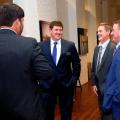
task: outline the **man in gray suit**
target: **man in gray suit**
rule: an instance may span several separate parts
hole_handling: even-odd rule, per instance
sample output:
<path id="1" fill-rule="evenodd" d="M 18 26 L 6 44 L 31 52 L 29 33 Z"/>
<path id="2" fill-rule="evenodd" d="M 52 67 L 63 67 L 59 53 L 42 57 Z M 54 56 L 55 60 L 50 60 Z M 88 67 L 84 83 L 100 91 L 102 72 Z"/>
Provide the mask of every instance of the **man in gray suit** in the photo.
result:
<path id="1" fill-rule="evenodd" d="M 39 90 L 37 84 L 37 80 L 43 81 L 52 77 L 52 70 L 47 61 L 41 52 L 41 50 L 36 40 L 32 38 L 20 36 L 21 33 L 23 29 L 24 13 L 23 9 L 17 5 L 15 4 L 6 4 L 1 6 L 0 7 L 0 120 L 42 120 L 40 112 L 41 108 L 41 104 Z"/>
<path id="2" fill-rule="evenodd" d="M 101 119 L 104 120 L 112 120 L 112 116 L 110 111 L 109 113 L 104 113 L 102 109 L 103 98 L 105 87 L 106 77 L 108 73 L 112 60 L 114 50 L 115 46 L 115 44 L 110 40 L 110 36 L 111 28 L 107 23 L 101 23 L 98 28 L 98 37 L 99 43 L 97 47 L 95 48 L 94 53 L 92 67 L 92 87 L 94 92 L 98 97 L 99 105 L 101 113 Z"/>

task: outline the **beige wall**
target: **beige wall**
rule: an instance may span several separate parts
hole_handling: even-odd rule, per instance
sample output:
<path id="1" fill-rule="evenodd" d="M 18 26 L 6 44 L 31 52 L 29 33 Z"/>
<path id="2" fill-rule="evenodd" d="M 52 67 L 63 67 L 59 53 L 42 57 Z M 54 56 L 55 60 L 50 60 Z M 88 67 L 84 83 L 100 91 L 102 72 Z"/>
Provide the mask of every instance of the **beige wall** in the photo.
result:
<path id="1" fill-rule="evenodd" d="M 64 26 L 64 36 L 62 36 L 66 39 L 70 39 L 68 38 L 69 34 L 69 31 L 68 28 L 69 30 L 68 25 L 68 5 L 67 0 L 56 0 L 57 9 L 56 7 L 57 14 L 57 18 L 63 22 Z M 62 9 L 61 10 L 61 8 L 62 8 Z"/>
<path id="2" fill-rule="evenodd" d="M 96 1 L 94 0 L 90 1 L 92 0 L 77 0 L 76 4 L 77 8 L 77 26 L 81 28 L 85 28 L 88 29 L 88 52 L 89 50 L 88 54 L 84 55 L 85 56 L 80 56 L 81 60 L 81 75 L 80 80 L 81 78 L 81 83 L 83 84 L 87 82 L 88 82 L 88 63 L 92 63 L 92 61 L 94 49 L 97 43 L 96 36 Z"/>
<path id="3" fill-rule="evenodd" d="M 84 0 L 76 0 L 76 7 L 77 21 L 77 28 L 86 28 L 87 30 L 87 27 L 85 25 L 85 13 L 86 15 L 85 10 L 85 4 Z M 88 81 L 88 77 L 87 64 L 88 60 L 87 62 L 87 55 L 83 55 L 85 56 L 80 56 L 81 60 L 81 73 L 80 78 L 81 84 L 83 84 L 87 82 Z"/>
<path id="4" fill-rule="evenodd" d="M 22 34 L 26 36 L 33 37 L 37 39 L 37 41 L 40 41 L 40 37 L 39 24 L 38 13 L 38 9 L 37 4 L 38 4 L 36 0 L 35 1 L 33 0 L 24 0 L 24 3 L 22 0 L 22 2 L 19 0 L 13 0 L 13 3 L 15 3 L 19 5 L 23 8 L 25 12 L 24 25 L 24 29 Z"/>
<path id="5" fill-rule="evenodd" d="M 57 18 L 56 4 L 56 0 L 36 0 L 38 1 L 37 8 L 38 6 L 38 10 L 39 20 L 49 21 L 49 22 L 53 20 L 56 20 Z"/>

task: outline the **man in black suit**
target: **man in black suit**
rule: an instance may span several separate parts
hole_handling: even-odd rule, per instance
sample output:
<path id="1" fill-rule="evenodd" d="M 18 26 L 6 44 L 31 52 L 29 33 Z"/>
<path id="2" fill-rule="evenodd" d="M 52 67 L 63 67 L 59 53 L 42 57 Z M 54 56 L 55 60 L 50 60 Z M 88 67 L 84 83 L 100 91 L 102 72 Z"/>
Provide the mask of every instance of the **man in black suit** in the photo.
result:
<path id="1" fill-rule="evenodd" d="M 98 28 L 98 33 L 99 45 L 95 48 L 94 53 L 92 67 L 92 87 L 94 92 L 98 97 L 100 110 L 101 112 L 101 119 L 104 120 L 112 120 L 112 116 L 110 111 L 110 113 L 104 113 L 102 109 L 103 99 L 104 92 L 105 88 L 106 77 L 108 73 L 112 60 L 114 50 L 115 46 L 110 39 L 110 37 L 111 27 L 106 23 L 101 23 Z"/>
<path id="2" fill-rule="evenodd" d="M 20 36 L 21 33 L 23 29 L 24 12 L 22 8 L 15 4 L 5 4 L 1 6 L 0 7 L 0 120 L 42 120 L 40 113 L 41 108 L 40 97 L 37 80 L 44 80 L 48 79 L 52 77 L 52 70 L 47 61 L 41 52 L 41 50 L 39 46 L 38 45 L 36 40 L 32 38 Z"/>
<path id="3" fill-rule="evenodd" d="M 74 90 L 76 83 L 79 78 L 80 72 L 80 61 L 79 56 L 75 47 L 75 44 L 72 42 L 62 39 L 63 29 L 63 25 L 61 21 L 52 21 L 49 26 L 51 36 L 49 40 L 44 41 L 40 43 L 40 46 L 45 56 L 48 60 L 49 63 L 54 71 L 54 78 L 52 79 L 48 79 L 48 81 L 44 81 L 39 83 L 39 85 L 42 89 L 43 88 L 44 93 L 43 102 L 44 109 L 46 113 L 46 117 L 45 120 L 54 120 L 54 115 L 56 99 L 57 97 L 60 105 L 61 116 L 61 120 L 72 120 L 72 114 L 73 98 Z"/>

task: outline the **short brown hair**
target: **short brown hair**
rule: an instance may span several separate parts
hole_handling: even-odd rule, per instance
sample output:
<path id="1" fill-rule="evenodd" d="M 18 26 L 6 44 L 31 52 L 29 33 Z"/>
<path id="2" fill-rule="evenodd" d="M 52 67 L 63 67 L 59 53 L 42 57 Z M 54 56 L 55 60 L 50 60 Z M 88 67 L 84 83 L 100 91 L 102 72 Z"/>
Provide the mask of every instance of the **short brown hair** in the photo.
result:
<path id="1" fill-rule="evenodd" d="M 103 22 L 98 25 L 100 26 L 104 26 L 104 27 L 106 31 L 110 31 L 111 32 L 112 31 L 112 27 L 107 23 L 105 22 Z"/>
<path id="2" fill-rule="evenodd" d="M 114 24 L 118 24 L 118 25 L 120 29 L 120 20 L 117 20 L 112 23 Z"/>
<path id="3" fill-rule="evenodd" d="M 61 21 L 57 20 L 59 21 L 52 21 L 49 25 L 50 30 L 51 29 L 55 26 L 59 26 L 62 27 L 63 30 L 63 25 Z"/>
<path id="4" fill-rule="evenodd" d="M 22 8 L 16 4 L 6 4 L 6 3 L 0 6 L 0 26 L 12 26 L 13 22 L 17 19 L 20 19 L 24 17 L 24 12 Z"/>

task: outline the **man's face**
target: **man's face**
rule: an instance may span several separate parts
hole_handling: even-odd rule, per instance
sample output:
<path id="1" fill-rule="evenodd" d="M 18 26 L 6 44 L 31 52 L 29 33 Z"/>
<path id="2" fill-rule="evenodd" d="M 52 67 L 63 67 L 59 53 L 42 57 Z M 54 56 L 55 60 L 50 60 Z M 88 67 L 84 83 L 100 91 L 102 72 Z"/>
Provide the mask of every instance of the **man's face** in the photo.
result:
<path id="1" fill-rule="evenodd" d="M 53 26 L 52 30 L 51 28 L 50 31 L 50 32 L 52 39 L 56 41 L 62 38 L 63 32 L 63 28 L 60 26 Z"/>
<path id="2" fill-rule="evenodd" d="M 99 26 L 98 29 L 98 40 L 101 42 L 105 42 L 109 37 L 109 33 L 110 35 L 109 31 L 106 31 L 104 26 Z"/>
<path id="3" fill-rule="evenodd" d="M 118 43 L 120 39 L 120 29 L 118 25 L 119 24 L 114 24 L 113 27 L 113 29 L 111 33 L 113 40 L 115 43 Z"/>

